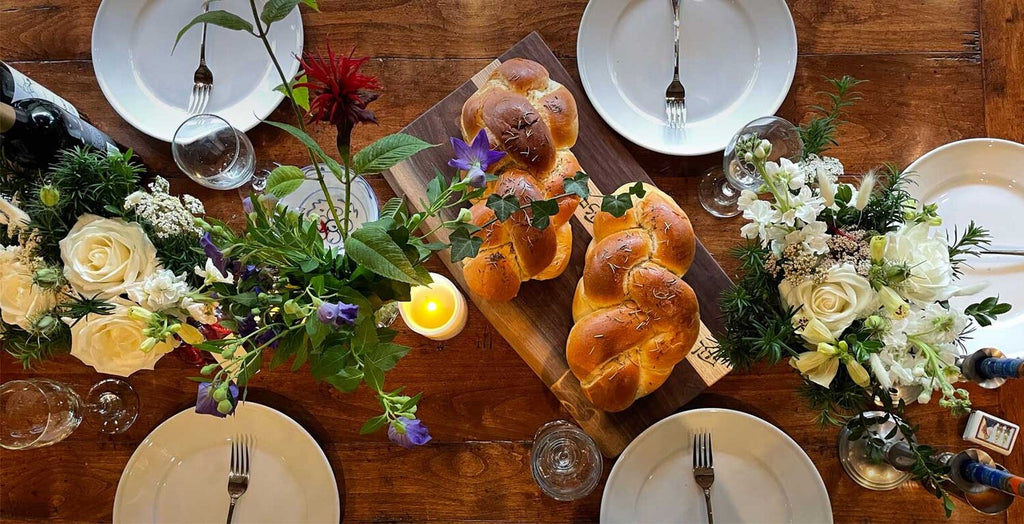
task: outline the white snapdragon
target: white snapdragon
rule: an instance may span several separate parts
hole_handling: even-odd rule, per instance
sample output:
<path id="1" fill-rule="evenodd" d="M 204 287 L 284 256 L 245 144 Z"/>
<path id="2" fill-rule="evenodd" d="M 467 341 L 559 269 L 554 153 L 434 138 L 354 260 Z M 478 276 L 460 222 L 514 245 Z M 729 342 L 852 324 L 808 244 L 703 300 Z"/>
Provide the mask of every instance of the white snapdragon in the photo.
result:
<path id="1" fill-rule="evenodd" d="M 181 307 L 188 312 L 189 316 L 196 321 L 206 325 L 216 324 L 219 320 L 216 312 L 219 305 L 217 302 L 198 302 L 186 297 L 182 302 Z"/>
<path id="2" fill-rule="evenodd" d="M 204 285 L 209 285 L 215 283 L 219 283 L 232 284 L 234 281 L 232 274 L 228 271 L 222 273 L 215 265 L 211 259 L 207 258 L 204 269 L 198 266 L 195 267 L 194 271 L 196 275 L 204 279 Z"/>
<path id="3" fill-rule="evenodd" d="M 191 291 L 183 276 L 175 275 L 172 271 L 165 269 L 160 269 L 145 279 L 127 288 L 127 293 L 130 299 L 150 311 L 158 312 L 177 307 L 182 300 Z"/>
<path id="4" fill-rule="evenodd" d="M 742 226 L 741 233 L 745 238 L 752 239 L 760 238 L 763 244 L 767 244 L 774 235 L 769 235 L 769 230 L 775 229 L 781 218 L 781 214 L 769 201 L 757 200 L 749 204 L 743 211 L 743 217 L 751 221 L 751 222 Z"/>

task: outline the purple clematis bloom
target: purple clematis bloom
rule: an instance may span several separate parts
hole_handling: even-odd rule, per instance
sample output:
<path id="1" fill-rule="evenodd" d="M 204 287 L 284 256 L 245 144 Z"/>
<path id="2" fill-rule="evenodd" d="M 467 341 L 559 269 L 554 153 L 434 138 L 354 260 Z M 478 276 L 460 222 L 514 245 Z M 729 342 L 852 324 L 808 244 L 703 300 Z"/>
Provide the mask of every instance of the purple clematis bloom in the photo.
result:
<path id="1" fill-rule="evenodd" d="M 388 429 L 388 436 L 391 441 L 407 449 L 426 444 L 431 440 L 427 427 L 418 419 L 413 419 L 405 417 L 401 417 L 392 421 Z"/>
<path id="2" fill-rule="evenodd" d="M 325 302 L 319 306 L 317 313 L 318 319 L 324 324 L 340 327 L 344 325 L 353 326 L 358 314 L 358 306 L 341 302 L 337 303 Z"/>
<path id="3" fill-rule="evenodd" d="M 455 157 L 448 161 L 448 165 L 468 172 L 467 176 L 469 183 L 475 187 L 483 187 L 486 183 L 485 171 L 493 164 L 505 157 L 505 152 L 492 150 L 485 130 L 481 129 L 470 145 L 456 137 L 450 138 Z"/>
<path id="4" fill-rule="evenodd" d="M 230 405 L 230 410 L 223 412 L 217 408 L 220 403 L 214 396 L 216 390 L 210 382 L 199 383 L 195 410 L 196 413 L 213 415 L 222 418 L 231 413 L 237 405 L 239 391 L 237 385 L 232 383 L 228 385 L 226 399 Z"/>
<path id="5" fill-rule="evenodd" d="M 226 272 L 228 261 L 221 250 L 214 244 L 210 233 L 206 232 L 200 239 L 200 244 L 207 257 L 212 260 L 214 265 L 222 274 Z"/>

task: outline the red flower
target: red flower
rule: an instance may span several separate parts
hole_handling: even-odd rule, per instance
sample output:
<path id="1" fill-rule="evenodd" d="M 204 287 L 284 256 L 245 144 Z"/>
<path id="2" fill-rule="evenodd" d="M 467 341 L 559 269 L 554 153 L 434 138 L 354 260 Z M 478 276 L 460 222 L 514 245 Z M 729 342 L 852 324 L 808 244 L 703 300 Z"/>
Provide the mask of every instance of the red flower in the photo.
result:
<path id="1" fill-rule="evenodd" d="M 310 106 L 309 113 L 310 121 L 330 122 L 337 127 L 350 129 L 357 123 L 377 123 L 374 113 L 366 109 L 367 105 L 379 97 L 379 93 L 374 91 L 381 88 L 375 77 L 362 74 L 359 69 L 369 58 L 353 58 L 354 50 L 347 56 L 336 56 L 328 44 L 326 60 L 322 55 L 306 53 L 300 62 L 307 78 L 306 82 L 298 83 L 295 87 L 307 87 L 310 92 Z"/>

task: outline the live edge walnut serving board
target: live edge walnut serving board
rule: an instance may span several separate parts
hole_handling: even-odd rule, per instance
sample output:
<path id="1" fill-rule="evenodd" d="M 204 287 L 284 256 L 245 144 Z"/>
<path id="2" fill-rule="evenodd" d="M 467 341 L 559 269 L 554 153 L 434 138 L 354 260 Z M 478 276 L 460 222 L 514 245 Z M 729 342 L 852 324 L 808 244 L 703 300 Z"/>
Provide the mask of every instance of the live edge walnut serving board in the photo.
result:
<path id="1" fill-rule="evenodd" d="M 515 300 L 504 303 L 493 303 L 467 293 L 484 315 L 556 396 L 586 432 L 593 437 L 605 456 L 617 457 L 629 442 L 645 429 L 678 409 L 727 373 L 729 368 L 712 360 L 709 349 L 715 345 L 714 334 L 722 331 L 718 304 L 721 291 L 731 285 L 731 281 L 698 240 L 694 263 L 683 279 L 695 290 L 701 309 L 701 335 L 689 356 L 679 364 L 664 385 L 623 412 L 609 413 L 597 410 L 583 394 L 579 382 L 569 370 L 565 357 L 565 343 L 573 325 L 572 308 L 573 294 L 585 264 L 585 252 L 591 239 L 592 219 L 599 206 L 598 197 L 581 203 L 572 221 L 573 244 L 571 261 L 563 274 L 554 280 L 525 282 Z M 598 195 L 611 192 L 626 182 L 652 182 L 591 106 L 583 91 L 574 82 L 538 34 L 532 33 L 494 62 L 406 127 L 403 131 L 431 143 L 444 145 L 420 153 L 383 175 L 397 194 L 403 195 L 415 210 L 426 197 L 426 185 L 434 175 L 434 168 L 444 166 L 452 154 L 447 146 L 449 136 L 461 136 L 458 120 L 463 104 L 501 61 L 517 57 L 534 60 L 547 68 L 552 79 L 566 86 L 576 99 L 579 115 L 579 138 L 572 150 L 591 179 L 591 192 Z M 467 290 L 460 265 L 451 263 L 448 252 L 439 255 L 463 290 Z M 447 241 L 447 234 L 442 232 L 431 241 Z M 432 230 L 437 223 L 424 224 L 424 230 Z"/>

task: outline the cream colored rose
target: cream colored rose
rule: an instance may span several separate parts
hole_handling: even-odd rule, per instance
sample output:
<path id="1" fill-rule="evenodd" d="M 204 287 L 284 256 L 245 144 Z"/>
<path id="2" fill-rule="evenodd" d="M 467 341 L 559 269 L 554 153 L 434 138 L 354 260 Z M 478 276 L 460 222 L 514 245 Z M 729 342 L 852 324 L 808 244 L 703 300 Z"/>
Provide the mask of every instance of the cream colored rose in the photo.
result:
<path id="1" fill-rule="evenodd" d="M 807 278 L 795 287 L 785 280 L 779 286 L 779 290 L 785 304 L 792 308 L 799 308 L 794 316 L 794 323 L 799 322 L 805 323 L 816 318 L 837 339 L 853 321 L 865 316 L 877 308 L 876 297 L 867 279 L 857 274 L 852 265 L 845 264 L 831 269 L 823 282 L 817 283 Z"/>
<path id="2" fill-rule="evenodd" d="M 926 223 L 908 225 L 886 235 L 885 260 L 897 263 L 906 263 L 910 269 L 910 276 L 902 285 L 900 289 L 905 297 L 922 302 L 931 302 L 949 299 L 956 289 L 953 283 L 954 277 L 949 257 L 948 247 L 945 241 L 931 235 L 931 226 Z"/>
<path id="3" fill-rule="evenodd" d="M 71 354 L 86 364 L 93 367 L 97 372 L 125 377 L 141 369 L 153 369 L 156 362 L 165 354 L 173 350 L 173 337 L 159 343 L 150 351 L 144 352 L 140 348 L 147 338 L 143 333 L 147 326 L 145 321 L 133 319 L 128 314 L 131 303 L 122 299 L 113 299 L 114 309 L 110 315 L 90 315 L 71 326 Z"/>
<path id="4" fill-rule="evenodd" d="M 5 323 L 18 326 L 24 329 L 28 330 L 34 317 L 52 309 L 56 304 L 56 297 L 55 293 L 41 289 L 33 283 L 33 267 L 13 257 L 5 257 L 0 263 L 0 317 Z"/>
<path id="5" fill-rule="evenodd" d="M 90 297 L 97 295 L 107 298 L 123 294 L 127 287 L 153 274 L 157 268 L 156 249 L 139 224 L 126 222 L 119 219 L 107 219 L 87 214 L 81 217 L 66 237 L 59 242 L 65 275 L 75 291 Z"/>

